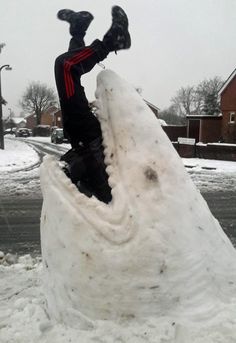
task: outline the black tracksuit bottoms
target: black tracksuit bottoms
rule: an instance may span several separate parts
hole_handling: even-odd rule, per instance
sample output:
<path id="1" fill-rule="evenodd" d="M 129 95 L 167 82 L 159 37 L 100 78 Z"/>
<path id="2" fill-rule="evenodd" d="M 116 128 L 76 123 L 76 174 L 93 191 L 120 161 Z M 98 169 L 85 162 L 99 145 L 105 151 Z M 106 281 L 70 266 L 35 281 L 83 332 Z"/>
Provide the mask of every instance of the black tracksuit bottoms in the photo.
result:
<path id="1" fill-rule="evenodd" d="M 62 114 L 63 126 L 65 136 L 69 138 L 72 148 L 76 148 L 81 141 L 85 146 L 96 139 L 101 136 L 101 128 L 98 120 L 91 111 L 83 88 L 81 84 L 81 76 L 89 71 L 99 62 L 106 58 L 109 52 L 100 40 L 95 40 L 90 46 L 84 47 L 69 51 L 57 57 L 55 63 L 55 76 Z"/>

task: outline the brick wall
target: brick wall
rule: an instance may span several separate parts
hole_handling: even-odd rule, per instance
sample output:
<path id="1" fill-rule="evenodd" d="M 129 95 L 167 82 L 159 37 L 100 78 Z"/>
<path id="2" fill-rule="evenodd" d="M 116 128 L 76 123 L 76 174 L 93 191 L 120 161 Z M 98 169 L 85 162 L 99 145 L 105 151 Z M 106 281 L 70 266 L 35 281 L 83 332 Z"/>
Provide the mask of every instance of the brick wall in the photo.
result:
<path id="1" fill-rule="evenodd" d="M 36 116 L 32 115 L 29 116 L 25 118 L 26 122 L 26 127 L 30 129 L 33 129 L 36 125 Z"/>
<path id="2" fill-rule="evenodd" d="M 236 161 L 236 145 L 234 146 L 227 145 L 221 144 L 209 144 L 205 145 L 197 145 L 196 150 L 196 157 L 200 158 L 211 159 L 221 160 Z"/>
<path id="3" fill-rule="evenodd" d="M 178 153 L 179 153 L 180 157 L 187 158 L 195 158 L 193 157 L 208 159 L 224 160 L 229 161 L 235 161 L 236 163 L 236 145 L 215 144 L 197 145 L 180 144 L 175 142 L 173 145 Z"/>
<path id="4" fill-rule="evenodd" d="M 41 125 L 46 125 L 53 126 L 53 115 L 47 112 L 43 112 L 45 113 L 42 113 L 41 118 Z"/>
<path id="5" fill-rule="evenodd" d="M 230 113 L 234 111 L 236 115 L 236 78 L 235 76 L 225 89 L 221 95 L 221 111 L 223 115 L 222 124 L 222 129 L 221 134 L 223 138 L 226 143 L 236 143 L 236 122 L 232 123 L 230 123 Z"/>

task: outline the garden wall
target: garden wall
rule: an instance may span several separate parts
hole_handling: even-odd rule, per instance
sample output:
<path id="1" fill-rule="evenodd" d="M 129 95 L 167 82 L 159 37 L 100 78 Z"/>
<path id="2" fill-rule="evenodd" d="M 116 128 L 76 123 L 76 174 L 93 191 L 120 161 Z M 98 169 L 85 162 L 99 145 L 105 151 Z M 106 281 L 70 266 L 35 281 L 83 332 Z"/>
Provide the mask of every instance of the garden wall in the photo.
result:
<path id="1" fill-rule="evenodd" d="M 173 141 L 173 145 L 181 157 L 188 158 L 195 158 L 193 157 L 208 159 L 224 160 L 231 161 L 235 161 L 236 163 L 236 144 L 211 143 L 207 144 L 195 144 L 197 145 L 181 144 Z"/>

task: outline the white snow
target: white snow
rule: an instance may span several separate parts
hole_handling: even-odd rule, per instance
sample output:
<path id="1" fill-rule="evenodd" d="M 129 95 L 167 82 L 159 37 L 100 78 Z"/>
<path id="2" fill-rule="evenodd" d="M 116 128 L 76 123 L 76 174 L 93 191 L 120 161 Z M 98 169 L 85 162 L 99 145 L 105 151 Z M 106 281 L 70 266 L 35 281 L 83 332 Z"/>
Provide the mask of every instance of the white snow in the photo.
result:
<path id="1" fill-rule="evenodd" d="M 0 173 L 9 171 L 14 172 L 21 169 L 26 168 L 32 167 L 36 164 L 39 163 L 39 157 L 37 153 L 31 148 L 28 145 L 21 141 L 18 141 L 10 139 L 5 139 L 5 148 L 4 150 L 0 150 Z"/>
<path id="2" fill-rule="evenodd" d="M 34 197 L 38 198 L 41 197 L 40 183 L 39 180 L 39 172 L 40 158 L 37 152 L 25 143 L 19 139 L 15 140 L 10 138 L 5 138 L 5 149 L 3 150 L 0 149 L 0 187 L 1 197 L 5 197 L 12 196 L 16 197 L 21 196 L 28 197 Z"/>
<path id="3" fill-rule="evenodd" d="M 103 71 L 99 76 L 97 94 L 97 114 L 101 122 L 103 132 L 105 149 L 105 160 L 108 165 L 109 182 L 112 186 L 112 202 L 107 206 L 94 198 L 90 199 L 81 194 L 60 169 L 58 162 L 53 158 L 46 158 L 41 168 L 41 180 L 44 202 L 41 220 L 41 228 L 44 287 L 50 318 L 76 330 L 86 329 L 87 337 L 81 337 L 81 341 L 122 342 L 182 342 L 227 343 L 236 341 L 236 251 L 218 223 L 210 212 L 206 203 L 187 174 L 179 157 L 150 110 L 145 106 L 134 90 L 111 71 Z"/>
<path id="4" fill-rule="evenodd" d="M 0 343 L 7 343 L 107 343 L 224 343 L 236 343 L 236 301 L 234 296 L 230 300 L 226 295 L 226 303 L 222 304 L 218 303 L 202 302 L 205 292 L 201 293 L 198 298 L 194 300 L 188 310 L 188 316 L 177 313 L 170 315 L 151 316 L 140 319 L 124 318 L 116 322 L 108 320 L 91 320 L 81 314 L 76 329 L 55 321 L 49 318 L 42 283 L 42 263 L 40 258 L 33 258 L 28 255 L 21 257 L 7 255 L 0 251 Z M 35 196 L 35 190 L 41 197 L 38 178 L 38 165 L 40 161 L 38 154 L 22 140 L 5 139 L 6 150 L 0 150 L 0 189 L 1 195 L 18 194 L 28 196 Z M 200 190 L 204 190 L 235 189 L 236 185 L 236 162 L 190 159 L 182 159 L 188 171 Z M 193 299 L 202 283 L 194 283 L 190 281 Z M 28 139 L 45 143 L 50 142 L 49 138 L 33 138 Z M 59 261 L 66 266 L 70 261 L 69 257 Z M 55 213 L 54 219 L 61 217 L 61 213 Z M 169 259 L 173 262 L 176 257 L 171 255 Z M 25 167 L 29 168 L 29 172 L 23 171 Z M 27 183 L 23 183 L 25 179 L 31 180 Z M 229 288 L 233 286 L 233 277 Z M 187 222 L 184 230 L 188 231 Z M 180 272 L 185 273 L 184 266 Z M 59 250 L 56 253 L 63 257 Z M 226 257 L 222 254 L 223 263 Z M 49 243 L 53 245 L 53 237 Z M 224 289 L 222 283 L 219 289 Z M 214 288 L 207 291 L 214 292 Z M 175 244 L 180 244 L 178 239 Z M 190 319 L 195 315 L 195 320 Z M 173 187 L 173 193 L 177 190 Z M 132 282 L 132 274 L 129 281 Z M 199 311 L 197 317 L 195 311 Z M 68 304 L 64 303 L 65 309 Z M 202 266 L 199 260 L 199 266 Z M 73 313 L 71 319 L 73 322 Z"/>
<path id="5" fill-rule="evenodd" d="M 4 140 L 5 142 L 5 150 L 0 149 L 0 191 L 2 197 L 14 196 L 15 197 L 23 196 L 29 198 L 41 198 L 42 196 L 40 187 L 39 172 L 39 168 L 41 161 L 40 155 L 37 153 L 36 149 L 26 143 L 34 142 L 43 147 L 45 143 L 51 152 L 58 152 L 58 146 L 54 144 L 50 143 L 50 137 L 40 137 L 18 138 L 14 138 L 10 135 L 6 135 Z M 65 152 L 70 148 L 69 144 L 60 144 L 59 146 L 61 150 Z"/>
<path id="6" fill-rule="evenodd" d="M 190 175 L 195 184 L 201 192 L 228 191 L 234 191 L 236 188 L 236 162 L 230 161 L 215 160 L 199 159 L 185 158 L 187 159 L 182 159 L 184 164 Z"/>

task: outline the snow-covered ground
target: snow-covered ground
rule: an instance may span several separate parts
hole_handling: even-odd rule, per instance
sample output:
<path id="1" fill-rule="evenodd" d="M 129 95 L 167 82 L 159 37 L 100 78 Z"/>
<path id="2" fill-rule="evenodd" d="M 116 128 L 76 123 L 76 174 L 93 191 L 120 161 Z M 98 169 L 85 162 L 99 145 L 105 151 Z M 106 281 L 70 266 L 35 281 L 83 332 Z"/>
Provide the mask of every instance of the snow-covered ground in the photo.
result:
<path id="1" fill-rule="evenodd" d="M 36 142 L 43 145 L 47 143 L 53 153 L 58 149 L 66 151 L 70 148 L 70 144 L 59 144 L 61 145 L 50 144 L 50 137 L 31 137 L 24 139 L 19 139 L 15 140 L 8 136 L 5 140 L 5 150 L 0 150 L 0 188 L 1 196 L 19 196 L 41 198 L 41 194 L 39 178 L 39 166 L 41 162 L 40 155 L 31 147 L 25 142 Z M 236 189 L 236 162 L 214 160 L 196 159 L 182 159 L 185 166 L 191 177 L 198 188 L 201 192 L 227 190 L 231 190 Z"/>
<path id="2" fill-rule="evenodd" d="M 22 141 L 18 140 L 9 139 L 5 139 L 5 150 L 0 150 L 0 187 L 1 197 L 16 196 L 21 196 L 28 197 L 32 196 L 37 197 L 41 197 L 40 190 L 39 173 L 40 157 L 38 153 L 33 149 Z"/>
<path id="3" fill-rule="evenodd" d="M 0 343 L 65 343 L 69 342 L 76 343 L 96 342 L 101 343 L 134 343 L 138 342 L 161 343 L 186 343 L 195 342 L 204 343 L 200 336 L 196 338 L 194 330 L 190 328 L 191 323 L 185 322 L 176 322 L 164 317 L 159 319 L 158 328 L 154 318 L 141 322 L 134 322 L 130 321 L 129 325 L 123 323 L 115 324 L 109 321 L 104 322 L 100 321 L 91 322 L 84 318 L 79 329 L 68 328 L 61 324 L 50 321 L 45 310 L 45 299 L 42 288 L 41 281 L 42 265 L 39 257 L 34 259 L 28 255 L 18 258 L 0 253 Z M 5 139 L 6 150 L 0 150 L 0 188 L 1 196 L 14 195 L 35 196 L 41 196 L 39 181 L 39 171 L 40 157 L 36 151 L 23 140 Z M 188 171 L 196 184 L 201 191 L 235 189 L 236 183 L 236 162 L 192 159 L 182 159 Z M 235 326 L 236 319 L 232 319 L 226 323 L 220 312 L 214 324 L 222 327 L 222 336 L 214 335 L 214 330 L 209 337 L 209 342 L 220 342 L 235 343 L 235 337 L 228 335 L 229 328 Z M 27 140 L 37 140 L 43 143 L 49 142 L 48 138 L 39 139 L 31 137 Z M 204 335 L 204 324 L 201 329 Z"/>
<path id="4" fill-rule="evenodd" d="M 42 198 L 39 177 L 39 167 L 41 163 L 41 155 L 33 147 L 25 143 L 36 142 L 43 145 L 47 142 L 52 152 L 57 152 L 58 146 L 50 143 L 50 137 L 40 137 L 20 138 L 16 139 L 9 135 L 5 138 L 5 149 L 0 151 L 0 193 L 2 197 L 12 196 L 17 197 L 21 196 L 29 198 Z M 59 147 L 65 151 L 69 150 L 69 144 L 61 144 Z"/>
<path id="5" fill-rule="evenodd" d="M 212 160 L 192 158 L 187 159 L 182 159 L 184 164 L 192 179 L 198 188 L 202 193 L 207 192 L 234 190 L 236 189 L 236 162 L 228 161 Z"/>

